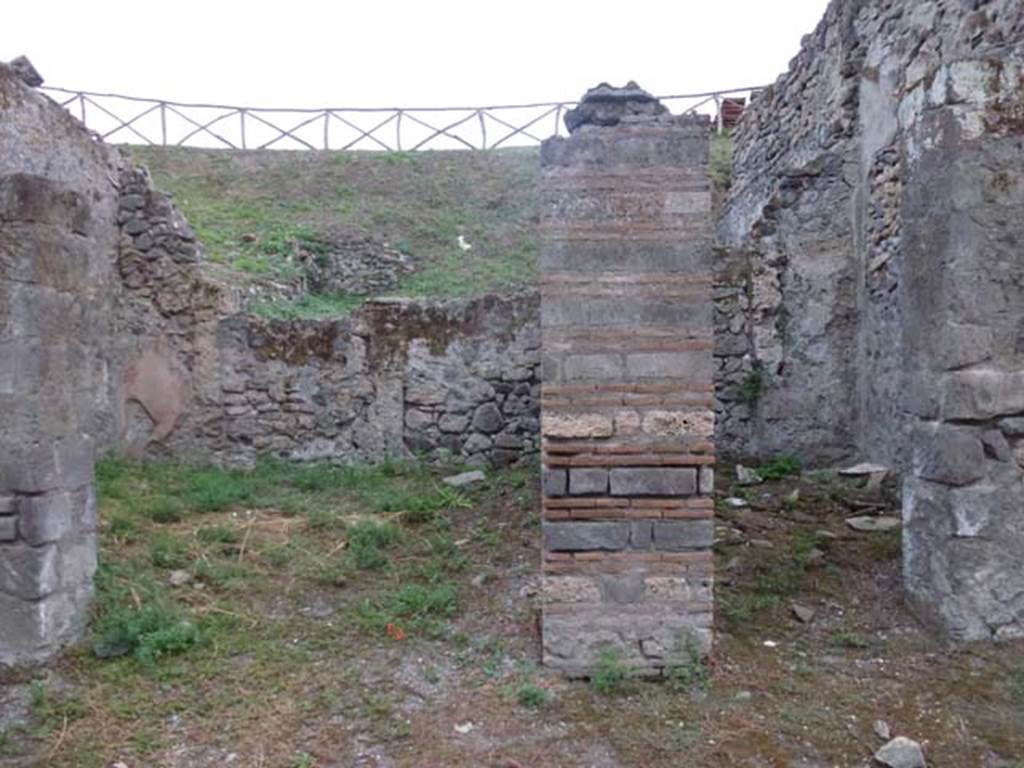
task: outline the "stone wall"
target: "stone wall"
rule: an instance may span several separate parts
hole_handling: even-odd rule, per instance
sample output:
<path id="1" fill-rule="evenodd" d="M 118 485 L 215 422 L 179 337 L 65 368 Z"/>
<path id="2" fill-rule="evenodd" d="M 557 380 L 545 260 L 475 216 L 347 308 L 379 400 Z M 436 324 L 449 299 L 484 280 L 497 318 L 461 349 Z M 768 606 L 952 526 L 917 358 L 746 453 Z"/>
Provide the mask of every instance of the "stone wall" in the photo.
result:
<path id="1" fill-rule="evenodd" d="M 261 452 L 298 460 L 374 461 L 389 457 L 458 458 L 474 464 L 507 464 L 537 448 L 539 383 L 538 295 L 491 296 L 457 301 L 375 300 L 340 320 L 270 320 L 244 312 L 246 297 L 240 289 L 204 269 L 204 254 L 190 227 L 167 196 L 153 188 L 145 169 L 124 165 L 120 174 L 118 266 L 122 289 L 116 292 L 116 329 L 110 342 L 123 374 L 117 394 L 113 431 L 105 435 L 104 446 L 141 455 L 184 457 L 238 467 L 252 467 Z"/>
<path id="2" fill-rule="evenodd" d="M 112 398 L 109 367 L 102 350 L 111 332 L 111 285 L 118 232 L 110 225 L 116 214 L 116 170 L 107 151 L 62 110 L 24 84 L 12 70 L 0 64 L 0 665 L 41 660 L 78 635 L 92 590 L 91 581 L 96 562 L 95 549 L 96 514 L 93 481 L 94 435 L 108 429 Z"/>
<path id="3" fill-rule="evenodd" d="M 604 652 L 617 653 L 628 667 L 649 675 L 710 648 L 712 604 L 713 433 L 710 244 L 710 187 L 707 176 L 708 119 L 669 116 L 658 102 L 632 84 L 621 90 L 598 86 L 565 118 L 571 137 L 549 139 L 542 147 L 542 273 L 544 524 L 543 658 L 546 664 L 574 676 L 590 673 Z"/>
<path id="4" fill-rule="evenodd" d="M 1020 513 L 1024 478 L 1015 421 L 1024 410 L 1019 394 L 1024 377 L 1022 225 L 1019 215 L 1024 167 L 1024 6 L 1014 0 L 933 0 L 836 0 L 784 75 L 753 102 L 736 133 L 734 183 L 720 220 L 718 356 L 719 442 L 733 454 L 794 453 L 812 465 L 856 456 L 892 464 L 907 474 L 904 489 L 904 552 L 907 589 L 918 610 L 959 638 L 1013 637 L 1024 634 L 1024 521 Z"/>

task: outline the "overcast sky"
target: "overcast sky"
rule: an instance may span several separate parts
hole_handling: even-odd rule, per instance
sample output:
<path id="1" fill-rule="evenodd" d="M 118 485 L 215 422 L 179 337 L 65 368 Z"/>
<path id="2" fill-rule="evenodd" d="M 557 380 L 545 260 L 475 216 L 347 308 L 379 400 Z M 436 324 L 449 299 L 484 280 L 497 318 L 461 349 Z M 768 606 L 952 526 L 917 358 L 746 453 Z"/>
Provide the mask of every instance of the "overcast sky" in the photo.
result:
<path id="1" fill-rule="evenodd" d="M 824 11 L 826 0 L 634 0 L 618 3 L 512 0 L 503 3 L 453 0 L 410 2 L 322 0 L 249 0 L 173 0 L 157 3 L 138 0 L 38 0 L 5 4 L 0 56 L 4 61 L 23 53 L 30 57 L 51 86 L 180 100 L 277 107 L 456 106 L 570 100 L 601 80 L 619 84 L 631 79 L 659 95 L 758 85 L 773 81 L 797 51 L 801 36 L 811 31 Z"/>

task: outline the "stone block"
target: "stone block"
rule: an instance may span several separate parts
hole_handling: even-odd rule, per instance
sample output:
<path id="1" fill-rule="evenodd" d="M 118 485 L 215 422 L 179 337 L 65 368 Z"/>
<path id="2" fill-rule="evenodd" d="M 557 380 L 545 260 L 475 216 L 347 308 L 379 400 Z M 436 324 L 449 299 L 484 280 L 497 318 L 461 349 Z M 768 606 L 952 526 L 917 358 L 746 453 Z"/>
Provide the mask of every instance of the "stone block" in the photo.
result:
<path id="1" fill-rule="evenodd" d="M 85 534 L 75 538 L 62 541 L 58 546 L 58 573 L 60 581 L 60 587 L 65 590 L 90 585 L 97 566 L 97 539 L 96 534 Z"/>
<path id="2" fill-rule="evenodd" d="M 602 592 L 596 580 L 588 576 L 560 576 L 546 575 L 543 579 L 542 593 L 545 603 L 599 603 L 602 599 Z"/>
<path id="3" fill-rule="evenodd" d="M 657 437 L 678 437 L 690 435 L 709 437 L 713 435 L 714 429 L 714 413 L 709 409 L 688 409 L 684 410 L 654 410 L 643 413 L 642 430 L 645 434 Z"/>
<path id="4" fill-rule="evenodd" d="M 71 532 L 73 528 L 72 496 L 70 492 L 62 491 L 53 491 L 44 494 L 22 497 L 19 507 L 19 531 L 22 539 L 32 546 L 55 542 Z"/>
<path id="5" fill-rule="evenodd" d="M 0 519 L 0 543 L 14 542 L 17 537 L 17 518 L 13 516 L 2 516 Z"/>
<path id="6" fill-rule="evenodd" d="M 1006 372 L 988 369 L 953 372 L 946 380 L 943 393 L 942 412 L 946 419 L 990 419 L 1001 415 L 1018 413 L 1024 411 L 1024 371 Z"/>
<path id="7" fill-rule="evenodd" d="M 645 593 L 645 574 L 640 571 L 630 571 L 622 573 L 607 573 L 601 574 L 595 578 L 600 587 L 602 601 L 606 603 L 619 604 L 635 604 L 643 601 Z"/>
<path id="8" fill-rule="evenodd" d="M 550 551 L 583 551 L 602 550 L 613 551 L 625 549 L 629 543 L 630 528 L 628 522 L 591 522 L 569 522 L 545 523 L 543 527 L 545 548 Z"/>
<path id="9" fill-rule="evenodd" d="M 562 361 L 562 376 L 564 381 L 614 381 L 619 380 L 623 377 L 625 369 L 622 355 L 616 354 L 602 354 L 600 355 L 569 355 Z"/>
<path id="10" fill-rule="evenodd" d="M 38 600 L 26 601 L 0 592 L 0 615 L 4 618 L 0 628 L 0 666 L 37 663 L 49 659 L 59 648 L 76 639 L 83 629 L 92 592 L 91 587 L 84 586 L 75 590 L 58 592 Z"/>
<path id="11" fill-rule="evenodd" d="M 630 547 L 633 549 L 647 549 L 651 546 L 653 538 L 652 521 L 648 520 L 638 520 L 630 522 Z"/>
<path id="12" fill-rule="evenodd" d="M 567 495 L 568 483 L 568 474 L 567 470 L 561 469 L 544 468 L 543 473 L 543 491 L 545 496 L 552 497 L 561 497 Z"/>
<path id="13" fill-rule="evenodd" d="M 435 414 L 417 409 L 410 409 L 405 412 L 404 422 L 407 428 L 411 430 L 417 431 L 426 429 L 434 424 L 435 420 Z"/>
<path id="14" fill-rule="evenodd" d="M 10 495 L 0 495 L 0 516 L 7 515 L 13 515 L 17 513 L 18 505 L 17 497 Z"/>
<path id="15" fill-rule="evenodd" d="M 472 420 L 472 426 L 474 430 L 488 435 L 500 432 L 504 424 L 504 418 L 499 408 L 492 401 L 481 405 L 475 410 Z"/>
<path id="16" fill-rule="evenodd" d="M 714 358 L 710 352 L 702 351 L 689 351 L 685 352 L 651 352 L 626 354 L 626 373 L 632 379 L 674 378 L 687 381 L 711 382 L 714 374 Z"/>
<path id="17" fill-rule="evenodd" d="M 654 548 L 658 550 L 673 551 L 708 548 L 712 546 L 714 535 L 713 520 L 678 520 L 674 521 L 653 521 L 653 540 Z"/>
<path id="18" fill-rule="evenodd" d="M 58 562 L 58 548 L 52 544 L 41 547 L 31 547 L 23 543 L 0 545 L 0 592 L 24 600 L 36 600 L 54 592 L 59 585 Z"/>
<path id="19" fill-rule="evenodd" d="M 488 450 L 492 448 L 493 444 L 491 439 L 485 435 L 474 433 L 469 436 L 463 446 L 463 452 L 467 454 L 472 454 Z"/>
<path id="20" fill-rule="evenodd" d="M 610 487 L 612 496 L 675 496 L 692 495 L 697 492 L 697 470 L 693 468 L 654 468 L 638 467 L 636 468 L 617 468 L 610 470 Z"/>
<path id="21" fill-rule="evenodd" d="M 447 413 L 442 415 L 438 423 L 438 426 L 441 432 L 455 434 L 464 432 L 469 425 L 469 417 L 464 415 Z"/>
<path id="22" fill-rule="evenodd" d="M 601 468 L 574 468 L 569 470 L 569 495 L 606 494 L 608 489 L 608 470 Z"/>
<path id="23" fill-rule="evenodd" d="M 966 485 L 983 477 L 985 473 L 985 459 L 983 445 L 976 435 L 962 428 L 941 424 L 922 426 L 915 430 L 913 438 L 915 470 L 921 478 L 954 486 Z"/>
<path id="24" fill-rule="evenodd" d="M 614 432 L 613 422 L 610 416 L 597 413 L 556 413 L 546 410 L 542 416 L 542 431 L 544 436 L 556 438 L 579 438 L 610 437 Z"/>
<path id="25" fill-rule="evenodd" d="M 714 468 L 706 466 L 699 469 L 699 493 L 703 495 L 713 495 L 715 490 L 715 483 Z"/>

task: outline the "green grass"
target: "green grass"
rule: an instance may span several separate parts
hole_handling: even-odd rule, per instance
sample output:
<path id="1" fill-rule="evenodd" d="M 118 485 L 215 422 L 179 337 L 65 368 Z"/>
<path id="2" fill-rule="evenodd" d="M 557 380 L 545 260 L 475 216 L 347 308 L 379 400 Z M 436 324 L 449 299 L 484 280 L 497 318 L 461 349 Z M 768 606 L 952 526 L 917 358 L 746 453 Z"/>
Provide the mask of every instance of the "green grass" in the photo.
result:
<path id="1" fill-rule="evenodd" d="M 601 651 L 590 677 L 591 688 L 598 694 L 607 696 L 621 692 L 631 677 L 630 671 L 623 658 L 621 650 L 614 648 L 608 648 Z"/>
<path id="2" fill-rule="evenodd" d="M 295 299 L 278 299 L 257 301 L 250 307 L 253 313 L 269 319 L 290 320 L 299 320 L 344 317 L 365 303 L 367 297 L 360 295 L 308 295 Z"/>
<path id="3" fill-rule="evenodd" d="M 799 460 L 791 456 L 783 456 L 774 459 L 758 467 L 756 471 L 761 478 L 766 481 L 773 481 L 782 479 L 789 476 L 798 475 L 801 470 L 801 464 Z"/>
<path id="4" fill-rule="evenodd" d="M 667 682 L 673 689 L 683 691 L 694 689 L 705 691 L 710 687 L 710 671 L 700 650 L 699 644 L 693 637 L 687 634 L 682 636 L 677 639 L 674 657 L 666 666 L 664 670 L 664 676 Z"/>
<path id="5" fill-rule="evenodd" d="M 440 151 L 411 153 L 349 152 L 250 152 L 152 147 L 130 147 L 133 158 L 149 167 L 157 187 L 171 193 L 197 234 L 211 260 L 244 275 L 288 280 L 302 271 L 294 256 L 301 250 L 315 254 L 326 250 L 331 230 L 369 234 L 411 257 L 416 268 L 390 293 L 429 297 L 460 297 L 533 285 L 539 275 L 535 231 L 538 214 L 539 163 L 536 149 L 516 149 L 481 152 Z M 308 296 L 297 300 L 256 303 L 254 310 L 269 317 L 298 318 L 345 315 L 366 298 L 355 296 Z M 462 251 L 456 241 L 461 234 L 473 247 Z"/>

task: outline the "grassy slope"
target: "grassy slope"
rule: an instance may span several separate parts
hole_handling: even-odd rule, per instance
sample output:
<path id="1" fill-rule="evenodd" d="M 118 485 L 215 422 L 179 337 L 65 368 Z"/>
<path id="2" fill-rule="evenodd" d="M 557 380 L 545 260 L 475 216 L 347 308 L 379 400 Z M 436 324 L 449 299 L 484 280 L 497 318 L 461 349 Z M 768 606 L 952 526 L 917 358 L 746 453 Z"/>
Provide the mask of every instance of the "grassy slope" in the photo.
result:
<path id="1" fill-rule="evenodd" d="M 148 166 L 158 187 L 172 194 L 205 245 L 211 259 L 246 273 L 285 277 L 295 272 L 288 258 L 294 243 L 334 227 L 366 232 L 415 257 L 417 269 L 402 280 L 398 293 L 420 296 L 453 297 L 512 289 L 534 282 L 537 274 L 536 240 L 538 160 L 536 149 L 483 152 L 442 151 L 409 153 L 376 152 L 237 151 L 131 147 L 132 157 Z M 460 233 L 474 247 L 466 253 L 456 243 Z"/>

